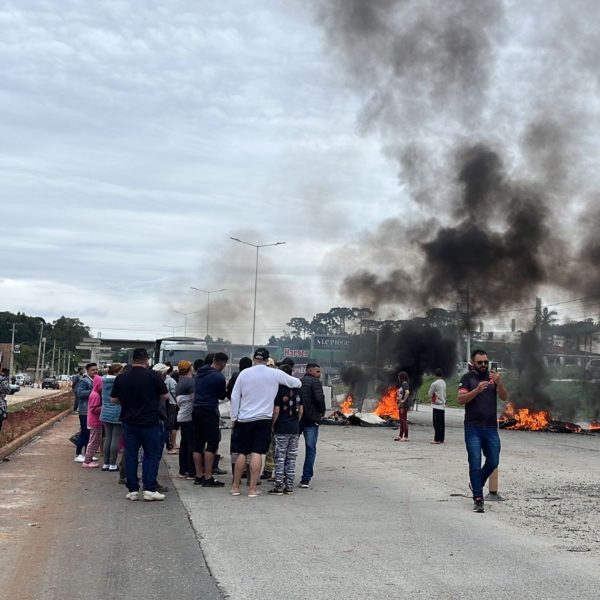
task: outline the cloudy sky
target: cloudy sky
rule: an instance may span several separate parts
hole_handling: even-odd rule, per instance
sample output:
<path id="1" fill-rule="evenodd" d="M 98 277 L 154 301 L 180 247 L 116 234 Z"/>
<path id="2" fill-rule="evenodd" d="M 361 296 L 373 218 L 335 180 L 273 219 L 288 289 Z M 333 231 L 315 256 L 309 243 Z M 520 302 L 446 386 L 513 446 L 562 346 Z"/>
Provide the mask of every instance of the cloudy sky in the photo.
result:
<path id="1" fill-rule="evenodd" d="M 336 304 L 339 284 L 320 277 L 321 256 L 368 223 L 382 219 L 396 194 L 394 177 L 376 143 L 358 135 L 356 124 L 357 99 L 345 88 L 323 49 L 323 33 L 301 3 L 179 0 L 138 2 L 117 0 L 103 2 L 20 0 L 2 3 L 0 10 L 0 52 L 4 78 L 0 99 L 0 180 L 5 227 L 1 292 L 3 308 L 53 319 L 63 314 L 79 318 L 106 337 L 137 329 L 136 336 L 183 332 L 181 312 L 203 311 L 188 318 L 188 334 L 204 334 L 206 296 L 189 290 L 190 286 L 228 290 L 211 298 L 212 333 L 248 341 L 251 330 L 255 250 L 229 240 L 231 235 L 255 243 L 285 241 L 287 245 L 261 250 L 257 337 L 279 332 L 291 315 L 311 316 Z"/>
<path id="2" fill-rule="evenodd" d="M 424 220 L 429 211 L 440 212 L 440 205 L 414 203 L 415 198 L 436 186 L 438 153 L 423 163 L 414 182 L 406 171 L 399 177 L 400 139 L 411 137 L 413 156 L 422 156 L 428 146 L 443 150 L 468 133 L 493 130 L 503 144 L 531 125 L 523 116 L 523 105 L 538 113 L 564 92 L 565 80 L 553 75 L 541 88 L 536 77 L 563 56 L 552 44 L 562 26 L 560 9 L 547 10 L 549 28 L 536 28 L 535 19 L 545 2 L 521 16 L 512 2 L 505 10 L 470 10 L 467 25 L 481 33 L 484 58 L 495 65 L 466 83 L 477 90 L 472 103 L 463 92 L 460 71 L 439 100 L 421 98 L 441 83 L 411 88 L 411 72 L 390 77 L 359 43 L 347 61 L 337 19 L 343 7 L 362 4 L 357 0 L 301 1 L 109 0 L 97 3 L 85 0 L 13 0 L 0 4 L 0 55 L 4 80 L 0 93 L 0 179 L 4 225 L 0 294 L 3 310 L 20 311 L 52 320 L 62 315 L 77 317 L 103 336 L 149 337 L 183 332 L 184 312 L 189 314 L 187 335 L 205 335 L 206 296 L 189 288 L 227 289 L 211 298 L 211 334 L 248 342 L 251 336 L 255 250 L 230 240 L 232 236 L 258 244 L 285 241 L 284 245 L 261 250 L 258 298 L 257 343 L 282 330 L 291 316 L 310 316 L 338 305 L 356 305 L 358 298 L 344 298 L 342 280 L 353 268 L 389 263 L 389 256 L 403 259 L 378 242 L 382 226 L 393 237 L 397 225 L 385 219 L 416 211 Z M 379 12 L 413 5 L 414 28 L 423 22 L 423 6 L 434 18 L 426 30 L 444 36 L 443 22 L 463 19 L 462 9 L 482 6 L 469 1 L 448 3 L 448 15 L 427 3 L 372 0 Z M 391 105 L 404 111 L 373 117 L 373 99 L 367 95 L 385 79 L 401 92 Z M 567 87 L 595 95 L 597 82 L 579 81 L 573 69 Z M 580 110 L 555 113 L 556 120 L 569 115 L 575 129 L 584 129 Z M 516 138 L 508 159 L 515 171 L 523 170 Z M 399 24 L 407 20 L 395 11 Z"/>

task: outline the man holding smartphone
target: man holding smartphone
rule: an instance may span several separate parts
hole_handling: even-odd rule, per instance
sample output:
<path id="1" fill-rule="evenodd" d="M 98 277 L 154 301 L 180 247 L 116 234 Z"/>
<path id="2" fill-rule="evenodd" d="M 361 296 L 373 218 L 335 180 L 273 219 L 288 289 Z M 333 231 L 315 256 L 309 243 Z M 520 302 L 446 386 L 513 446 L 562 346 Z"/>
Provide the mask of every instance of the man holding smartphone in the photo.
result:
<path id="1" fill-rule="evenodd" d="M 472 369 L 463 375 L 459 385 L 458 402 L 465 406 L 465 419 L 464 423 L 466 448 L 468 455 L 470 485 L 473 494 L 474 512 L 484 513 L 483 487 L 490 475 L 498 466 L 501 446 L 497 423 L 497 395 L 504 401 L 509 397 L 498 372 L 489 370 L 489 361 L 486 351 L 477 348 L 471 355 Z M 482 452 L 485 459 L 485 463 L 482 468 Z"/>

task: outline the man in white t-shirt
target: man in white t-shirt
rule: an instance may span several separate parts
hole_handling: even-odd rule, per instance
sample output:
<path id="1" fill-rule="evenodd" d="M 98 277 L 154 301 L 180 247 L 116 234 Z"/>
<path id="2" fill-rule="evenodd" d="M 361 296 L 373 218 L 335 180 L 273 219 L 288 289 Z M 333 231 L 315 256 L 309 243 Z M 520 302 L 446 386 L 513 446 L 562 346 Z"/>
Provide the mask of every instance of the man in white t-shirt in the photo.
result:
<path id="1" fill-rule="evenodd" d="M 250 482 L 248 492 L 249 498 L 261 495 L 257 488 L 257 484 L 262 466 L 262 457 L 267 451 L 270 444 L 274 403 L 280 384 L 292 388 L 301 388 L 301 381 L 278 369 L 268 368 L 267 363 L 269 356 L 268 348 L 257 348 L 254 354 L 254 366 L 240 372 L 233 389 L 231 397 L 231 414 L 232 428 L 231 451 L 238 454 L 234 469 L 234 478 L 231 494 L 235 496 L 240 495 L 240 480 L 246 465 L 246 457 L 250 453 Z"/>
<path id="2" fill-rule="evenodd" d="M 436 378 L 432 383 L 428 391 L 428 397 L 432 404 L 434 435 L 434 440 L 430 443 L 435 444 L 440 444 L 444 443 L 445 433 L 445 415 L 446 393 L 446 383 L 443 377 L 442 369 L 436 369 L 434 373 Z"/>

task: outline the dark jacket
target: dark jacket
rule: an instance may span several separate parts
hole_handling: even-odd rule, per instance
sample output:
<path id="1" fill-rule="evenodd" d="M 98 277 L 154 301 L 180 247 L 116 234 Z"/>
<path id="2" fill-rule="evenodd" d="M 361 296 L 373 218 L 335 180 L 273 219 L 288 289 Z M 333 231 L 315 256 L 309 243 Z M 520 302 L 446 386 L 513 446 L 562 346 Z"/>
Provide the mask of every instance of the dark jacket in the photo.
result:
<path id="1" fill-rule="evenodd" d="M 301 396 L 304 408 L 302 420 L 302 424 L 307 425 L 311 425 L 320 422 L 325 413 L 325 401 L 323 389 L 320 379 L 306 373 L 301 379 L 302 384 L 301 391 Z"/>
<path id="2" fill-rule="evenodd" d="M 193 404 L 194 409 L 198 408 L 209 411 L 214 411 L 218 409 L 219 400 L 226 398 L 226 381 L 224 376 L 221 372 L 209 365 L 205 365 L 197 372 L 195 380 L 195 394 Z"/>
<path id="3" fill-rule="evenodd" d="M 235 385 L 236 380 L 239 375 L 239 372 L 235 372 L 231 377 L 228 383 L 227 382 L 226 393 L 226 398 L 231 399 L 232 392 Z"/>

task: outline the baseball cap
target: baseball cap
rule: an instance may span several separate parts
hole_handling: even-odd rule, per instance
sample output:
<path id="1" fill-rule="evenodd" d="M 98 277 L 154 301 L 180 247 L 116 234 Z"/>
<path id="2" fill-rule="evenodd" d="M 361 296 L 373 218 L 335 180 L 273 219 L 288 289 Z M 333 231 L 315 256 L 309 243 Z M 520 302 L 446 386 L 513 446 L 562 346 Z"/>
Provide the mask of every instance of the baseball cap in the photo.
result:
<path id="1" fill-rule="evenodd" d="M 269 357 L 269 350 L 263 347 L 260 347 L 255 350 L 254 355 L 254 359 L 258 359 L 263 361 L 267 361 Z"/>
<path id="2" fill-rule="evenodd" d="M 281 362 L 282 366 L 284 364 L 290 365 L 288 366 L 294 367 L 295 363 L 290 357 L 285 357 Z"/>
<path id="3" fill-rule="evenodd" d="M 156 371 L 162 374 L 162 373 L 166 373 L 168 371 L 169 367 L 163 363 L 156 363 L 152 368 L 152 370 Z"/>
<path id="4" fill-rule="evenodd" d="M 184 370 L 188 370 L 192 367 L 192 363 L 190 361 L 183 359 L 178 362 L 178 369 L 179 371 Z"/>

